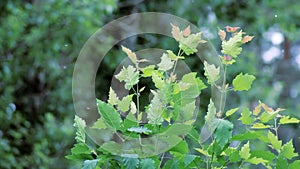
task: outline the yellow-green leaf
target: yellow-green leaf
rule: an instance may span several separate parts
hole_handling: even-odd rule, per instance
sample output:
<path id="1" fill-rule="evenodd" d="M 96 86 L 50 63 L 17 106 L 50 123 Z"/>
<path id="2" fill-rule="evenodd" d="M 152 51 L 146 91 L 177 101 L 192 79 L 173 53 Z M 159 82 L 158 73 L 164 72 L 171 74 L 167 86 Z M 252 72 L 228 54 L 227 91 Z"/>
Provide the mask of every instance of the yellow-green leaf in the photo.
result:
<path id="1" fill-rule="evenodd" d="M 255 79 L 255 76 L 246 74 L 244 76 L 243 73 L 241 73 L 235 77 L 233 81 L 234 90 L 237 91 L 241 91 L 245 90 L 248 91 L 251 87 L 252 83 Z"/>
<path id="2" fill-rule="evenodd" d="M 268 133 L 268 138 L 273 148 L 277 150 L 280 150 L 282 145 L 282 141 L 279 141 L 277 136 L 275 136 L 270 130 Z"/>
<path id="3" fill-rule="evenodd" d="M 288 116 L 284 116 L 280 119 L 279 123 L 282 124 L 299 123 L 300 121 L 299 119 Z"/>
<path id="4" fill-rule="evenodd" d="M 293 144 L 291 139 L 289 142 L 282 146 L 281 150 L 280 155 L 282 155 L 286 158 L 288 159 L 292 159 L 294 157 L 298 156 L 298 154 L 293 152 L 295 151 Z"/>
<path id="5" fill-rule="evenodd" d="M 234 108 L 229 110 L 224 114 L 227 116 L 227 117 L 233 114 L 239 110 L 239 108 Z"/>
<path id="6" fill-rule="evenodd" d="M 250 153 L 250 147 L 249 140 L 241 149 L 239 153 L 240 157 L 246 160 L 250 158 L 251 154 Z"/>
<path id="7" fill-rule="evenodd" d="M 213 65 L 209 65 L 205 60 L 204 63 L 204 70 L 205 70 L 204 74 L 207 78 L 208 79 L 208 83 L 211 84 L 215 83 L 220 77 L 220 67 L 216 67 L 216 66 L 212 64 Z"/>
<path id="8" fill-rule="evenodd" d="M 257 129 L 264 129 L 272 127 L 268 125 L 264 125 L 263 123 L 257 123 L 253 124 L 254 125 L 250 128 Z"/>

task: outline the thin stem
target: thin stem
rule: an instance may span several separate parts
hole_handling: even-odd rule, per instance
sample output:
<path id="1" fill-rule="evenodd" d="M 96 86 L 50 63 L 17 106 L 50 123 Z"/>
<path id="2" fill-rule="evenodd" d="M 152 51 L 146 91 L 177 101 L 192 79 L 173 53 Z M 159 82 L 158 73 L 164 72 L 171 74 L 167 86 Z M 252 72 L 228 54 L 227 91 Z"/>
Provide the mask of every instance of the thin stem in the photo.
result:
<path id="1" fill-rule="evenodd" d="M 226 87 L 226 77 L 227 69 L 227 65 L 225 65 L 224 72 L 224 76 L 222 84 L 222 87 L 220 93 L 221 91 L 221 95 L 220 102 L 219 111 L 222 113 L 224 110 L 226 99 L 226 92 L 227 94 Z"/>
<path id="2" fill-rule="evenodd" d="M 172 72 L 174 75 L 175 71 L 178 61 L 178 57 L 175 62 L 174 67 Z M 177 55 L 178 56 L 179 56 L 183 53 L 180 52 L 182 52 L 180 48 Z"/>
<path id="3" fill-rule="evenodd" d="M 274 120 L 274 126 L 275 134 L 278 140 L 278 130 L 277 132 L 278 129 L 277 124 L 276 120 L 277 121 L 275 117 Z"/>
<path id="4" fill-rule="evenodd" d="M 137 103 L 137 108 L 136 117 L 137 121 L 139 121 L 138 117 L 140 112 L 139 106 L 140 108 L 139 103 L 139 95 L 140 97 L 139 90 L 139 86 L 137 83 L 136 88 L 138 89 L 136 89 Z"/>

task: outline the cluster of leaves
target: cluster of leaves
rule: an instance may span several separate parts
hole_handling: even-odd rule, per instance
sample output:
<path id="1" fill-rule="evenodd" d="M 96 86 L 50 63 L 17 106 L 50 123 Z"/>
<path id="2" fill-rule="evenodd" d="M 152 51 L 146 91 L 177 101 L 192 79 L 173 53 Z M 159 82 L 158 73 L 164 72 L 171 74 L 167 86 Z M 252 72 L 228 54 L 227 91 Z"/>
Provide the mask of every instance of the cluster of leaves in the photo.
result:
<path id="1" fill-rule="evenodd" d="M 240 72 L 233 80 L 231 85 L 226 83 L 226 69 L 235 63 L 242 50 L 241 45 L 252 40 L 252 36 L 244 35 L 245 33 L 237 27 L 226 27 L 226 31 L 219 29 L 219 35 L 222 42 L 221 60 L 224 68 L 222 77 L 220 67 L 204 62 L 204 74 L 207 79 L 207 84 L 217 88 L 220 92 L 220 107 L 216 106 L 213 99 L 210 100 L 204 126 L 200 132 L 192 127 L 194 114 L 196 110 L 196 100 L 203 89 L 207 88 L 206 84 L 201 81 L 194 72 L 186 74 L 179 80 L 176 76 L 175 70 L 178 61 L 185 58 L 183 54 L 189 55 L 198 51 L 197 46 L 205 41 L 201 40 L 201 33 L 191 34 L 189 26 L 182 31 L 176 26 L 171 24 L 173 37 L 179 44 L 179 51 L 177 55 L 168 49 L 161 57 L 161 61 L 156 65 L 150 65 L 142 67 L 140 63 L 148 63 L 145 59 L 138 59 L 135 53 L 125 47 L 121 47 L 133 64 L 123 68 L 115 77 L 124 84 L 125 89 L 132 93 L 120 99 L 115 91 L 110 87 L 108 103 L 97 100 L 98 109 L 101 116 L 90 129 L 86 124 L 84 120 L 77 116 L 75 117 L 76 137 L 77 143 L 71 150 L 72 154 L 66 158 L 76 160 L 84 160 L 82 168 L 162 168 L 166 169 L 173 168 L 225 168 L 229 166 L 237 166 L 241 168 L 250 165 L 256 165 L 260 164 L 268 168 L 286 168 L 295 169 L 300 167 L 300 160 L 292 160 L 299 155 L 295 151 L 291 140 L 284 144 L 278 138 L 277 132 L 280 125 L 300 122 L 299 119 L 280 114 L 283 109 L 274 110 L 261 102 L 251 111 L 246 107 L 242 109 L 239 120 L 247 132 L 233 135 L 234 124 L 226 118 L 238 113 L 241 108 L 237 107 L 225 112 L 222 105 L 226 105 L 226 93 L 231 90 L 238 91 L 248 91 L 256 77 Z M 144 112 L 140 111 L 139 98 L 146 87 L 139 88 L 139 82 L 141 78 L 151 78 L 156 89 L 149 89 L 153 96 L 149 104 L 145 108 Z M 97 139 L 98 146 L 93 147 L 87 141 L 88 139 L 86 133 L 92 133 L 91 129 L 102 137 Z M 257 150 L 252 146 L 256 141 L 261 141 L 264 146 L 263 150 Z M 154 151 L 154 154 L 144 154 L 152 149 L 157 150 L 157 145 L 167 145 L 162 147 L 162 152 Z M 144 141 L 142 137 L 155 137 L 158 144 Z M 216 83 L 221 79 L 223 83 Z M 194 144 L 189 144 L 188 139 Z"/>

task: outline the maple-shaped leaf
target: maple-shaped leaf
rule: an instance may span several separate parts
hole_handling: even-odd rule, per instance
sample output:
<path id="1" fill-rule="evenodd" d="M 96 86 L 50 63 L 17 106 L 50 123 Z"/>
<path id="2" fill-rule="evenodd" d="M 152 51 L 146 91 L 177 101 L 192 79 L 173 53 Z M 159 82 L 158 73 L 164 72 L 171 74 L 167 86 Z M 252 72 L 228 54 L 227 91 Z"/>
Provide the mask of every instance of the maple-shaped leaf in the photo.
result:
<path id="1" fill-rule="evenodd" d="M 199 43 L 203 43 L 207 41 L 202 40 L 201 37 L 202 33 L 200 31 L 199 33 L 193 34 L 192 34 L 187 37 L 182 38 L 179 42 L 179 48 L 184 51 L 186 55 L 189 55 L 197 52 L 198 51 L 197 49 L 197 45 L 198 47 Z"/>
<path id="2" fill-rule="evenodd" d="M 112 105 L 117 105 L 117 104 L 119 100 L 118 96 L 117 95 L 114 90 L 110 87 L 109 93 L 109 97 L 108 102 L 109 103 Z"/>
<path id="3" fill-rule="evenodd" d="M 121 46 L 123 51 L 125 52 L 130 59 L 134 64 L 137 64 L 137 59 L 136 54 L 129 49 L 123 46 Z"/>
<path id="4" fill-rule="evenodd" d="M 118 109 L 122 111 L 123 112 L 124 112 L 128 111 L 132 100 L 133 95 L 128 95 L 124 97 L 123 96 L 122 100 L 119 100 L 117 106 L 118 104 Z"/>
<path id="5" fill-rule="evenodd" d="M 159 70 L 165 71 L 165 72 L 171 69 L 172 69 L 172 68 L 174 65 L 174 61 L 170 60 L 172 59 L 168 57 L 168 54 L 164 53 L 163 54 L 161 58 L 161 61 L 158 65 Z"/>
<path id="6" fill-rule="evenodd" d="M 116 78 L 122 82 L 123 80 L 125 83 L 125 89 L 130 90 L 133 86 L 139 82 L 139 73 L 136 68 L 135 68 L 131 65 L 130 64 L 127 68 L 123 67 L 121 71 L 120 70 L 119 74 L 115 75 Z"/>
<path id="7" fill-rule="evenodd" d="M 127 157 L 123 157 L 123 163 L 125 164 L 123 164 L 125 167 L 125 169 L 134 169 L 138 168 L 139 163 L 139 159 L 137 158 Z"/>
<path id="8" fill-rule="evenodd" d="M 298 154 L 293 152 L 295 151 L 293 144 L 291 139 L 289 142 L 282 146 L 281 150 L 279 155 L 281 155 L 288 159 L 292 159 L 294 157 L 298 156 Z"/>
<path id="9" fill-rule="evenodd" d="M 241 46 L 242 42 L 242 31 L 241 31 L 237 33 L 227 41 L 226 40 L 222 41 L 222 50 L 221 52 L 226 55 L 230 55 L 231 57 L 235 58 L 241 53 L 242 49 L 240 46 Z"/>
<path id="10" fill-rule="evenodd" d="M 182 30 L 181 32 L 179 27 L 174 25 L 171 23 L 172 29 L 171 33 L 172 33 L 173 38 L 177 41 L 180 41 L 183 37 L 183 35 Z"/>
<path id="11" fill-rule="evenodd" d="M 150 124 L 155 124 L 159 125 L 162 124 L 163 120 L 162 114 L 164 109 L 164 107 L 163 103 L 159 98 L 158 93 L 152 92 L 154 96 L 150 103 L 149 108 L 147 113 L 147 117 L 149 121 Z"/>
<path id="12" fill-rule="evenodd" d="M 235 91 L 240 91 L 244 90 L 248 91 L 251 87 L 253 81 L 256 79 L 255 76 L 247 74 L 240 73 L 240 74 L 235 77 L 233 81 L 233 86 Z"/>
<path id="13" fill-rule="evenodd" d="M 164 80 L 158 75 L 156 74 L 158 73 L 152 72 L 152 80 L 156 88 L 161 89 L 162 88 L 164 84 Z"/>
<path id="14" fill-rule="evenodd" d="M 142 73 L 143 72 L 142 76 L 145 77 L 151 77 L 152 75 L 152 73 L 155 69 L 155 65 L 151 65 L 147 66 L 141 69 Z"/>
<path id="15" fill-rule="evenodd" d="M 250 153 L 250 147 L 249 140 L 241 149 L 239 153 L 240 157 L 246 160 L 250 158 L 251 154 Z"/>
<path id="16" fill-rule="evenodd" d="M 220 119 L 218 121 L 218 125 L 214 134 L 216 140 L 218 144 L 221 148 L 222 150 L 224 147 L 229 141 L 232 137 L 232 132 L 233 124 L 230 122 L 226 120 Z"/>
<path id="17" fill-rule="evenodd" d="M 241 115 L 241 117 L 239 119 L 242 123 L 247 125 L 251 124 L 254 120 L 254 119 L 255 118 L 251 117 L 251 113 L 249 109 L 245 107 L 242 112 Z"/>
<path id="18" fill-rule="evenodd" d="M 273 148 L 278 151 L 279 150 L 280 150 L 282 145 L 282 141 L 279 141 L 277 136 L 275 136 L 270 130 L 268 133 L 268 138 Z"/>
<path id="19" fill-rule="evenodd" d="M 85 143 L 85 137 L 86 139 L 85 130 L 86 124 L 84 120 L 79 117 L 80 116 L 75 115 L 74 124 L 74 126 L 76 130 L 76 136 L 75 138 L 78 143 Z"/>
<path id="20" fill-rule="evenodd" d="M 204 71 L 205 69 L 204 75 L 207 77 L 209 85 L 210 84 L 214 84 L 220 77 L 220 67 L 216 67 L 216 66 L 212 64 L 213 65 L 209 65 L 205 60 L 204 62 Z"/>

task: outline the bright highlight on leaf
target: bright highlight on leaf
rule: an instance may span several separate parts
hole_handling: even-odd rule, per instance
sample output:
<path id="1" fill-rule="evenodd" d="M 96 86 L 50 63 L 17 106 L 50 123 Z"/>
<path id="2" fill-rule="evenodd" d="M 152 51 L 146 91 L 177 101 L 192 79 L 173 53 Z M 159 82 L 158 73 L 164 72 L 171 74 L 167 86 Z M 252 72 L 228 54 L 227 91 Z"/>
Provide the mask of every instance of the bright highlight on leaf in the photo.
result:
<path id="1" fill-rule="evenodd" d="M 130 90 L 133 86 L 139 82 L 139 73 L 136 68 L 135 68 L 131 65 L 130 64 L 127 68 L 123 67 L 121 71 L 119 72 L 120 73 L 114 76 L 119 80 L 120 80 L 120 82 L 124 81 L 125 83 L 125 89 Z"/>
<path id="2" fill-rule="evenodd" d="M 293 144 L 291 139 L 289 142 L 282 146 L 282 148 L 280 154 L 281 155 L 288 159 L 291 159 L 297 156 L 298 156 L 298 154 L 293 152 L 295 151 Z"/>
<path id="3" fill-rule="evenodd" d="M 241 149 L 239 153 L 239 154 L 241 157 L 242 158 L 246 160 L 250 158 L 251 154 L 250 153 L 250 147 L 249 140 Z"/>
<path id="4" fill-rule="evenodd" d="M 76 129 L 76 136 L 75 138 L 78 143 L 85 143 L 85 138 L 86 138 L 85 134 L 85 130 L 86 124 L 84 120 L 79 117 L 80 116 L 75 115 L 74 126 Z"/>
<path id="5" fill-rule="evenodd" d="M 245 90 L 248 91 L 251 87 L 252 83 L 255 79 L 255 76 L 246 74 L 241 73 L 235 77 L 233 81 L 234 90 L 237 91 L 241 91 Z"/>
<path id="6" fill-rule="evenodd" d="M 164 53 L 163 54 L 161 58 L 161 62 L 158 64 L 159 70 L 165 71 L 165 72 L 171 69 L 172 69 L 172 68 L 174 65 L 174 61 L 170 60 L 172 59 L 168 57 L 168 54 Z"/>
<path id="7" fill-rule="evenodd" d="M 136 54 L 129 49 L 123 46 L 121 46 L 123 51 L 125 52 L 130 59 L 134 64 L 137 64 L 137 59 Z"/>
<path id="8" fill-rule="evenodd" d="M 204 67 L 205 73 L 203 74 L 207 77 L 209 85 L 210 84 L 214 84 L 220 77 L 220 67 L 216 67 L 216 66 L 212 64 L 213 65 L 209 65 L 205 60 L 204 62 Z"/>
<path id="9" fill-rule="evenodd" d="M 241 45 L 242 43 L 242 31 L 241 31 L 237 33 L 227 41 L 226 40 L 222 41 L 222 50 L 221 52 L 226 55 L 230 55 L 231 57 L 236 58 L 242 51 Z"/>
<path id="10" fill-rule="evenodd" d="M 224 114 L 227 116 L 227 117 L 233 114 L 239 110 L 239 108 L 234 108 L 229 110 Z"/>
<path id="11" fill-rule="evenodd" d="M 285 124 L 296 123 L 300 123 L 300 120 L 299 119 L 288 116 L 285 116 L 281 118 L 279 122 L 281 124 Z"/>

